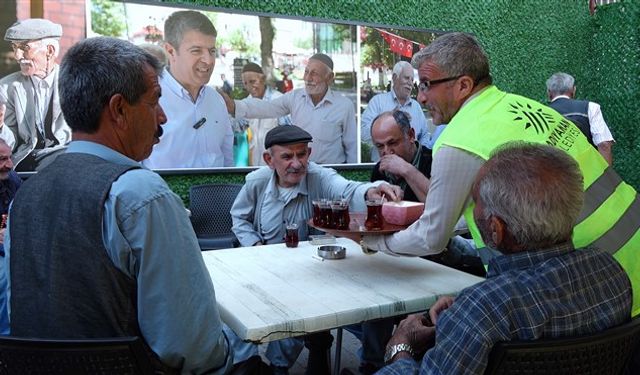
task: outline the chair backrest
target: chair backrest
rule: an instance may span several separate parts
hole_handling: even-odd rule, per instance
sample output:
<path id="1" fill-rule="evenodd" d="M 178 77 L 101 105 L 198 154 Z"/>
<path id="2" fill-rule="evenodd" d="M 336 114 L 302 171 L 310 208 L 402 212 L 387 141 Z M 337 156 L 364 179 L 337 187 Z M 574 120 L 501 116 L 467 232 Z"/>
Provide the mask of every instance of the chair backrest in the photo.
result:
<path id="1" fill-rule="evenodd" d="M 516 341 L 500 342 L 495 344 L 490 355 L 485 374 L 526 374 L 530 375 L 537 374 L 572 375 L 576 374 L 585 375 L 593 374 L 602 375 L 619 375 L 624 373 L 631 359 L 633 352 L 640 343 L 640 319 L 634 319 L 629 322 L 598 333 L 585 336 L 527 341 Z"/>
<path id="2" fill-rule="evenodd" d="M 232 221 L 230 211 L 234 201 L 243 185 L 239 184 L 206 184 L 202 185 L 195 185 L 190 187 L 190 201 L 191 221 L 195 232 L 198 237 L 218 235 L 231 234 Z"/>
<path id="3" fill-rule="evenodd" d="M 125 337 L 106 339 L 58 340 L 6 337 L 0 337 L 0 374 L 53 374 L 78 374 L 138 374 L 142 375 L 153 374 L 154 370 L 144 349 L 140 337 Z"/>

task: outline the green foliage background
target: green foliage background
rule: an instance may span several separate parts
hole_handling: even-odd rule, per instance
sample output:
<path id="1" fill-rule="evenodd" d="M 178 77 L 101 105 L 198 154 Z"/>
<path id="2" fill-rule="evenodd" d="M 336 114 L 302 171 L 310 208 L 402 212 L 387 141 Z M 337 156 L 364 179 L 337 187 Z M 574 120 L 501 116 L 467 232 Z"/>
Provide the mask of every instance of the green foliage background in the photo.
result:
<path id="1" fill-rule="evenodd" d="M 640 185 L 640 170 L 637 166 L 640 155 L 637 126 L 640 122 L 640 111 L 636 108 L 640 102 L 640 1 L 629 0 L 599 7 L 595 16 L 589 16 L 587 0 L 403 0 L 318 0 L 314 1 L 278 0 L 163 0 L 166 5 L 187 6 L 202 9 L 212 8 L 257 12 L 274 15 L 305 16 L 331 20 L 445 31 L 462 31 L 474 33 L 485 47 L 490 58 L 494 82 L 502 89 L 545 102 L 545 81 L 555 71 L 564 71 L 576 76 L 579 97 L 600 103 L 606 119 L 617 141 L 614 151 L 614 166 L 624 179 L 638 189 Z M 175 179 L 185 185 L 198 181 L 194 176 Z"/>

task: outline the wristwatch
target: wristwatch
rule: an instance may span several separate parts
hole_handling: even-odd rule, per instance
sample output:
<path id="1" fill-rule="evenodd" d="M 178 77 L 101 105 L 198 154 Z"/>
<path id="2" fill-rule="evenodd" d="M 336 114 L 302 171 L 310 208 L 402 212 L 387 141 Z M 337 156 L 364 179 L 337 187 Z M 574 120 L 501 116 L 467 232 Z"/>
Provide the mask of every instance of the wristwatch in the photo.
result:
<path id="1" fill-rule="evenodd" d="M 384 360 L 385 364 L 389 364 L 398 353 L 403 352 L 407 352 L 413 357 L 415 354 L 413 350 L 409 344 L 405 343 L 401 343 L 399 344 L 398 344 L 387 347 L 384 357 Z"/>

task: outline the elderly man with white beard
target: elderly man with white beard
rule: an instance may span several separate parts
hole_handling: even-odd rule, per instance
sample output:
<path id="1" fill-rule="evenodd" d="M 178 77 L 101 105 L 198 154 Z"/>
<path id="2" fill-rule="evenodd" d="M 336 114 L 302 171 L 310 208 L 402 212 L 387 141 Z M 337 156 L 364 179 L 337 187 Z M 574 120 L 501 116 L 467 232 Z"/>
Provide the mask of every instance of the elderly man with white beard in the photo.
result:
<path id="1" fill-rule="evenodd" d="M 238 118 L 252 119 L 257 118 L 276 118 L 290 114 L 292 123 L 307 131 L 314 139 L 314 151 L 309 160 L 319 164 L 357 163 L 357 133 L 355 111 L 355 106 L 349 99 L 334 91 L 329 87 L 334 78 L 334 63 L 330 57 L 321 53 L 317 53 L 309 58 L 304 74 L 305 87 L 288 92 L 284 95 L 269 102 L 254 98 L 249 98 L 239 101 L 225 97 L 227 108 L 230 114 Z"/>
<path id="2" fill-rule="evenodd" d="M 18 171 L 28 171 L 39 170 L 50 163 L 64 148 L 71 139 L 71 130 L 66 123 L 60 107 L 58 91 L 58 65 L 55 60 L 59 52 L 59 39 L 62 35 L 62 26 L 48 20 L 35 18 L 18 21 L 6 30 L 4 39 L 11 43 L 15 59 L 20 66 L 20 71 L 11 74 L 0 80 L 0 138 L 4 139 L 13 151 L 12 160 Z"/>

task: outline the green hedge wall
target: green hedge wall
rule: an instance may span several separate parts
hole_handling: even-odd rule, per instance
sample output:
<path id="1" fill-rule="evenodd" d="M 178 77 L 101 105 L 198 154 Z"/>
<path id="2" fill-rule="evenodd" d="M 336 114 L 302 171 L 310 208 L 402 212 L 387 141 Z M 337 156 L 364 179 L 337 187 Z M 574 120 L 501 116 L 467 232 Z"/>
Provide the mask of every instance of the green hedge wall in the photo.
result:
<path id="1" fill-rule="evenodd" d="M 291 0 L 199 0 L 193 1 L 165 0 L 164 3 L 178 6 L 209 7 L 265 13 L 275 15 L 306 16 L 330 20 L 400 26 L 448 31 L 463 31 L 475 33 L 489 54 L 494 82 L 502 89 L 530 97 L 541 101 L 545 101 L 545 81 L 555 71 L 565 71 L 577 77 L 578 97 L 599 102 L 608 123 L 617 141 L 614 151 L 615 167 L 627 182 L 639 189 L 640 174 L 635 165 L 640 156 L 637 132 L 635 128 L 640 116 L 636 108 L 640 93 L 640 50 L 638 41 L 640 26 L 640 1 L 624 1 L 599 7 L 595 16 L 589 16 L 587 0 L 404 0 L 334 0 L 299 1 Z M 173 187 L 195 183 L 201 176 L 168 179 Z"/>

